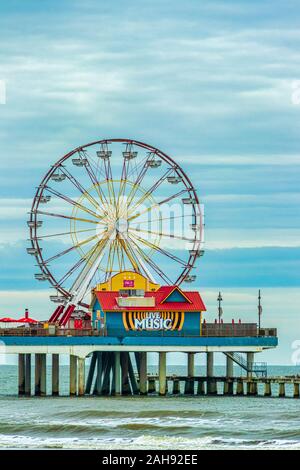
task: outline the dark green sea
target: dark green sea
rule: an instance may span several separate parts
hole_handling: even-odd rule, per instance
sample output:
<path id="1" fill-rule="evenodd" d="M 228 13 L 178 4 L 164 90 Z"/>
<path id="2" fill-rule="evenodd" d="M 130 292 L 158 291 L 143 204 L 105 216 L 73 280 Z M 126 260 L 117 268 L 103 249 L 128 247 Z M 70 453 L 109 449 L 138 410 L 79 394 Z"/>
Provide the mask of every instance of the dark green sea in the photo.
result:
<path id="1" fill-rule="evenodd" d="M 17 398 L 17 366 L 1 365 L 0 370 L 0 448 L 29 449 L 224 449 L 300 449 L 300 400 L 290 398 L 238 397 L 174 396 L 159 397 L 155 396 L 141 397 L 93 397 L 71 398 L 66 396 L 39 398 Z M 269 366 L 269 375 L 282 375 L 299 373 L 299 367 Z M 60 378 L 62 394 L 68 392 L 68 367 L 62 366 Z M 185 367 L 173 367 L 167 373 L 184 373 Z M 224 373 L 222 366 L 216 368 L 218 374 Z M 288 395 L 292 396 L 292 390 L 287 387 Z M 275 385 L 274 392 L 278 393 Z"/>

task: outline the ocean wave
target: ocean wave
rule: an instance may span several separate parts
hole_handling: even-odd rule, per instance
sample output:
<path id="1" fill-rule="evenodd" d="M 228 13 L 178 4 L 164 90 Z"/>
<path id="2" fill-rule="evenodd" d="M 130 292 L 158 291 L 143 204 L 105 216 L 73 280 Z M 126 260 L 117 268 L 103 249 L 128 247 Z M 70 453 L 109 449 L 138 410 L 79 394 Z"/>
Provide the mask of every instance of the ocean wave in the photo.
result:
<path id="1" fill-rule="evenodd" d="M 194 438 L 178 437 L 166 435 L 160 437 L 156 436 L 142 435 L 135 439 L 125 438 L 105 438 L 101 439 L 93 438 L 89 439 L 67 438 L 48 438 L 46 439 L 15 435 L 9 436 L 0 436 L 0 448 L 13 449 L 88 449 L 102 450 L 126 449 L 128 450 L 139 449 L 148 450 L 152 449 L 159 450 L 209 450 L 216 449 L 220 450 L 237 449 L 260 449 L 264 450 L 289 449 L 300 449 L 300 442 L 293 440 L 276 439 L 266 440 L 253 439 L 217 438 L 210 436 L 199 438 Z"/>

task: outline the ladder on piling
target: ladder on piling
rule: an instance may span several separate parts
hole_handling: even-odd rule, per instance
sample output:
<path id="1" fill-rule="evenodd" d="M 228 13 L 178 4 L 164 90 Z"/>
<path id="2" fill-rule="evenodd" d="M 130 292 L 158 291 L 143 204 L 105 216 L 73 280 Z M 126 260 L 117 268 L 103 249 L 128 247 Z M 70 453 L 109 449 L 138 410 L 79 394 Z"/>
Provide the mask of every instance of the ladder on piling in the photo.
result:
<path id="1" fill-rule="evenodd" d="M 267 363 L 265 362 L 254 362 L 249 364 L 243 355 L 236 352 L 231 352 L 233 353 L 227 352 L 223 353 L 248 373 L 254 373 L 257 377 L 261 376 L 263 377 L 267 377 Z"/>

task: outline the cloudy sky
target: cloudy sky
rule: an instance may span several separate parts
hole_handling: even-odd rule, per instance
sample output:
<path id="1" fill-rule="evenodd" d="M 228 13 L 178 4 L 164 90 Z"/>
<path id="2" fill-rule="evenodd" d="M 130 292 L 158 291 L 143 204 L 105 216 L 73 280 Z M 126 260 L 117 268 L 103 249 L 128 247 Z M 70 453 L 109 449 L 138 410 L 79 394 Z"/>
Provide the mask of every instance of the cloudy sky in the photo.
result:
<path id="1" fill-rule="evenodd" d="M 1 314 L 15 315 L 29 305 L 34 316 L 45 318 L 52 308 L 48 300 L 49 291 L 32 279 L 36 268 L 25 252 L 27 233 L 26 222 L 35 188 L 50 165 L 70 149 L 93 140 L 109 137 L 128 137 L 147 142 L 165 151 L 179 162 L 191 177 L 205 208 L 206 218 L 206 253 L 198 269 L 198 286 L 207 304 L 211 319 L 215 316 L 217 291 L 224 291 L 224 321 L 236 317 L 248 320 L 256 320 L 256 296 L 258 287 L 262 289 L 264 301 L 264 324 L 279 327 L 280 347 L 267 357 L 270 363 L 291 363 L 292 341 L 300 339 L 300 216 L 300 160 L 299 156 L 300 102 L 297 91 L 300 86 L 300 10 L 298 1 L 200 1 L 156 0 L 146 1 L 11 0 L 0 4 L 0 78 L 6 86 L 6 103 L 0 105 L 0 304 Z"/>

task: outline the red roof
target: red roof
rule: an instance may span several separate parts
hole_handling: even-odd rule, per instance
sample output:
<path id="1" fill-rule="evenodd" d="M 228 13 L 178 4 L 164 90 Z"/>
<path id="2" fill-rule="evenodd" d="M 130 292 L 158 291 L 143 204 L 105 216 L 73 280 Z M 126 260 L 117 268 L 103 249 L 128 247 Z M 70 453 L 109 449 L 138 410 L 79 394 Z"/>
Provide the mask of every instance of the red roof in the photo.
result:
<path id="1" fill-rule="evenodd" d="M 120 307 L 117 302 L 117 298 L 119 297 L 119 292 L 115 291 L 95 291 L 95 294 L 101 306 L 104 311 L 111 311 L 116 310 L 121 311 L 125 310 L 126 311 L 179 311 L 191 312 L 196 311 L 206 311 L 206 308 L 200 295 L 199 292 L 193 291 L 181 291 L 181 289 L 177 287 L 177 288 L 183 295 L 189 299 L 189 301 L 179 302 L 168 302 L 167 298 L 176 287 L 177 286 L 161 286 L 157 292 L 146 292 L 145 297 L 155 297 L 155 307 Z"/>

